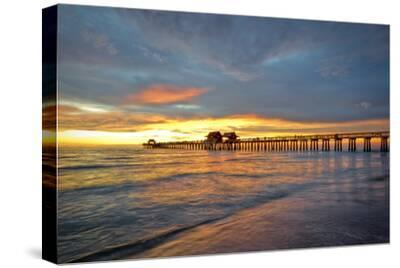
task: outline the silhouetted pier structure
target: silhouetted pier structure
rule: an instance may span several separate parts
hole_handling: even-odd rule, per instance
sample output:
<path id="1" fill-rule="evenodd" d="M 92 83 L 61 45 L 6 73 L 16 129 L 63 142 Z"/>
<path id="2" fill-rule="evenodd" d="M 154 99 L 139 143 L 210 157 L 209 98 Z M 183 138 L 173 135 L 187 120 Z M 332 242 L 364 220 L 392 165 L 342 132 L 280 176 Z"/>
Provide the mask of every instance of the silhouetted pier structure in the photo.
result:
<path id="1" fill-rule="evenodd" d="M 348 146 L 347 151 L 353 152 L 357 151 L 357 140 L 363 140 L 363 152 L 371 152 L 371 139 L 380 139 L 380 152 L 389 152 L 388 142 L 390 135 L 388 131 L 331 134 L 305 135 L 283 136 L 275 137 L 253 138 L 247 138 L 241 139 L 233 132 L 222 134 L 218 131 L 208 133 L 205 140 L 170 142 L 161 142 L 157 143 L 153 138 L 142 145 L 146 148 L 160 148 L 175 149 L 198 150 L 213 150 L 268 151 L 330 151 L 331 149 L 335 151 L 343 151 L 343 141 L 347 141 Z"/>

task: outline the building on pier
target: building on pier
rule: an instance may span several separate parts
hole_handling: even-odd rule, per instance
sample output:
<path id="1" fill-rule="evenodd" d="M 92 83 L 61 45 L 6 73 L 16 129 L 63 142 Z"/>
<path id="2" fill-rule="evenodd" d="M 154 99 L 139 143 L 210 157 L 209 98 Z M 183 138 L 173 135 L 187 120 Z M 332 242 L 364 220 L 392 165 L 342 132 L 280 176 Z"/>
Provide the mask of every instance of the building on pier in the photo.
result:
<path id="1" fill-rule="evenodd" d="M 156 139 L 149 139 L 147 143 L 147 144 L 152 145 L 153 145 L 157 144 L 155 140 Z"/>
<path id="2" fill-rule="evenodd" d="M 218 143 L 222 143 L 223 141 L 223 136 L 220 131 L 216 131 L 214 132 L 209 132 L 207 136 L 206 135 L 207 140 L 206 138 L 206 143 L 213 144 Z"/>
<path id="3" fill-rule="evenodd" d="M 223 137 L 223 141 L 226 142 L 234 142 L 238 140 L 239 136 L 237 136 L 235 132 L 227 132 L 225 133 L 224 133 L 222 137 Z"/>

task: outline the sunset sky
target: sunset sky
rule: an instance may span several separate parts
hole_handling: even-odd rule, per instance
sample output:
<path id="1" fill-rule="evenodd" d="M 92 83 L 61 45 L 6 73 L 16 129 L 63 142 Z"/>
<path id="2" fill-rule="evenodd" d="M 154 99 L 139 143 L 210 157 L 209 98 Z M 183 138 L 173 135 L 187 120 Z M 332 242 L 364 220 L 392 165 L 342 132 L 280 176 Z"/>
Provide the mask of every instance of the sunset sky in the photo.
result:
<path id="1" fill-rule="evenodd" d="M 59 9 L 58 70 L 58 112 L 59 142 L 67 144 L 110 144 L 141 143 L 151 138 L 158 141 L 203 139 L 209 131 L 236 131 L 240 137 L 261 137 L 288 134 L 368 131 L 389 130 L 389 27 L 382 25 L 357 24 L 202 14 L 167 12 L 61 5 Z"/>

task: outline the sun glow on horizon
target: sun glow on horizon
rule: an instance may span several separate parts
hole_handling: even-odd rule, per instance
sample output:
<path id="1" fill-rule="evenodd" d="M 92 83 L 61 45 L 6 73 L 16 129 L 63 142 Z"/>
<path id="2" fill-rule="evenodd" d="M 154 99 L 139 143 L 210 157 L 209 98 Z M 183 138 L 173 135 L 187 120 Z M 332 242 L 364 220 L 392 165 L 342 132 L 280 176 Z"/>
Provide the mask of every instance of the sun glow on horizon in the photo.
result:
<path id="1" fill-rule="evenodd" d="M 268 137 L 288 135 L 304 135 L 322 133 L 331 133 L 369 131 L 379 131 L 388 129 L 388 120 L 384 119 L 341 122 L 304 122 L 290 121 L 282 119 L 268 119 L 251 115 L 237 116 L 222 118 L 192 119 L 184 120 L 169 120 L 165 122 L 142 125 L 138 131 L 120 131 L 98 130 L 87 130 L 65 129 L 60 131 L 57 136 L 59 144 L 86 144 L 90 145 L 99 144 L 140 144 L 146 142 L 150 139 L 154 139 L 158 142 L 193 140 L 204 140 L 208 132 L 213 131 L 229 132 L 234 130 L 241 138 L 260 137 Z"/>

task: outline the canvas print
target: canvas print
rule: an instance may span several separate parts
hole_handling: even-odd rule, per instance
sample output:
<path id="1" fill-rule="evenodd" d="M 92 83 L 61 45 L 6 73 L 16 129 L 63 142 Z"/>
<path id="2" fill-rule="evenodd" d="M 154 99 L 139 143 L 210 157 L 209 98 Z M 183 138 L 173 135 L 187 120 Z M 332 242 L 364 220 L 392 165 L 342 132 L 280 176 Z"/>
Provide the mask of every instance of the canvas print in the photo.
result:
<path id="1" fill-rule="evenodd" d="M 43 258 L 52 262 L 66 263 L 227 253 L 384 243 L 389 243 L 389 150 L 390 146 L 389 95 L 389 26 L 385 25 L 228 15 L 69 5 L 57 5 L 43 10 Z"/>

